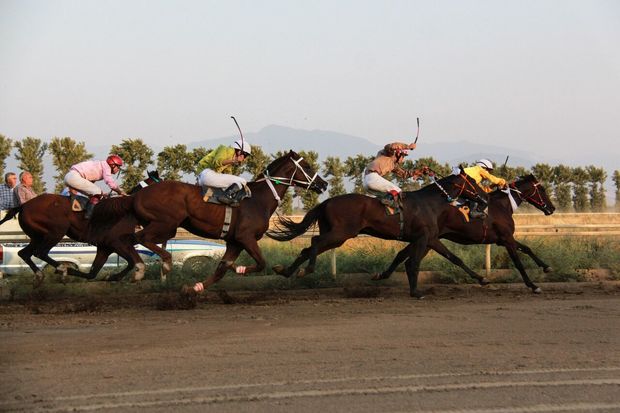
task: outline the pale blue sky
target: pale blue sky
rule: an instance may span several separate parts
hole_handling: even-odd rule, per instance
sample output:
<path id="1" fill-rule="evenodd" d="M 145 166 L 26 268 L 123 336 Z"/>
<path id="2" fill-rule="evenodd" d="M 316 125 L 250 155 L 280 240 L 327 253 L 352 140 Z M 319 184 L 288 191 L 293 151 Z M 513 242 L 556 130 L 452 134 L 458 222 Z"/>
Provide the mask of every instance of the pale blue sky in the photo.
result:
<path id="1" fill-rule="evenodd" d="M 237 132 L 229 116 L 234 113 L 247 133 L 273 123 L 296 128 L 331 130 L 363 137 L 375 142 L 415 135 L 415 116 L 421 116 L 424 139 L 435 141 L 467 141 L 510 146 L 555 157 L 578 155 L 592 156 L 595 147 L 620 155 L 620 1 L 290 1 L 60 1 L 0 0 L 0 132 L 16 140 L 30 135 L 47 140 L 54 136 L 70 136 L 91 144 L 119 143 L 121 139 L 137 137 L 161 145 L 227 136 Z"/>

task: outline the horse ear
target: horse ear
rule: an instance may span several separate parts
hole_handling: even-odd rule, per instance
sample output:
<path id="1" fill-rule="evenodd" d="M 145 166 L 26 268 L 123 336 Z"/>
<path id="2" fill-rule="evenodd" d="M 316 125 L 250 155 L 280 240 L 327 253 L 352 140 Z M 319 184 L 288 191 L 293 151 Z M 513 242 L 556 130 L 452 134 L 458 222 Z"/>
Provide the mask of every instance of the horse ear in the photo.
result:
<path id="1" fill-rule="evenodd" d="M 462 164 L 459 164 L 459 170 L 461 174 L 464 174 L 465 173 L 464 168 Z"/>

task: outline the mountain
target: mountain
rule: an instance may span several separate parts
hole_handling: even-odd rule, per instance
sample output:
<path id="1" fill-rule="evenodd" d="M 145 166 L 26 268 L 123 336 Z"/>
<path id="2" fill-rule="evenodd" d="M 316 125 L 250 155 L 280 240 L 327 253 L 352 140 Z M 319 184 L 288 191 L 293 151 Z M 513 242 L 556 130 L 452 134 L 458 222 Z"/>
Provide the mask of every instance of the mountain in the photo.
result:
<path id="1" fill-rule="evenodd" d="M 380 149 L 380 145 L 375 144 L 363 138 L 335 132 L 319 130 L 303 130 L 274 125 L 270 125 L 257 132 L 244 134 L 244 138 L 252 145 L 259 145 L 265 153 L 271 154 L 281 150 L 316 151 L 323 160 L 328 156 L 338 156 L 343 160 L 350 156 L 354 156 L 358 154 L 374 154 Z M 229 145 L 240 137 L 230 136 L 223 138 L 199 141 L 188 144 L 189 150 L 197 147 L 214 148 L 220 144 Z"/>

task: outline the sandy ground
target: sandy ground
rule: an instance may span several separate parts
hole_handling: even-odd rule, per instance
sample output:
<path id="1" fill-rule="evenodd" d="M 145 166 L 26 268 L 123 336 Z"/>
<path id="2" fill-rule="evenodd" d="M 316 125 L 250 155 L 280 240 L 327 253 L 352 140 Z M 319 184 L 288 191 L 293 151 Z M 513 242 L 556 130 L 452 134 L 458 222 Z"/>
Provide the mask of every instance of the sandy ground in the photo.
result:
<path id="1" fill-rule="evenodd" d="M 401 412 L 405 411 L 444 412 L 620 412 L 620 283 L 542 284 L 544 295 L 533 295 L 520 284 L 485 287 L 436 285 L 423 287 L 427 294 L 424 300 L 411 300 L 403 287 L 260 292 L 230 292 L 226 295 L 207 294 L 193 311 L 161 311 L 165 296 L 152 294 L 63 299 L 59 301 L 0 302 L 0 411 L 70 411 L 299 412 Z"/>

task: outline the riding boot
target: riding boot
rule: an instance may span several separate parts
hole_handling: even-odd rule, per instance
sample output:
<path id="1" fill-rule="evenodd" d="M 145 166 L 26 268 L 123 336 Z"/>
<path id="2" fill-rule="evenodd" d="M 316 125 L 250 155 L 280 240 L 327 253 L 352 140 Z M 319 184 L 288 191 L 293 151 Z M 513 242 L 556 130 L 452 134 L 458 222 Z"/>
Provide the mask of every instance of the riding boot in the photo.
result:
<path id="1" fill-rule="evenodd" d="M 483 219 L 487 218 L 488 214 L 484 211 L 479 211 L 479 207 L 477 202 L 472 202 L 471 207 L 470 205 L 470 210 L 469 214 L 472 219 Z"/>
<path id="2" fill-rule="evenodd" d="M 85 219 L 90 219 L 92 216 L 94 208 L 95 205 L 98 204 L 101 198 L 101 195 L 94 195 L 92 196 L 91 196 L 85 210 Z"/>
<path id="3" fill-rule="evenodd" d="M 233 204 L 237 202 L 237 193 L 241 191 L 239 187 L 236 183 L 231 185 L 225 189 L 224 193 L 217 198 L 220 203 L 227 205 Z"/>

